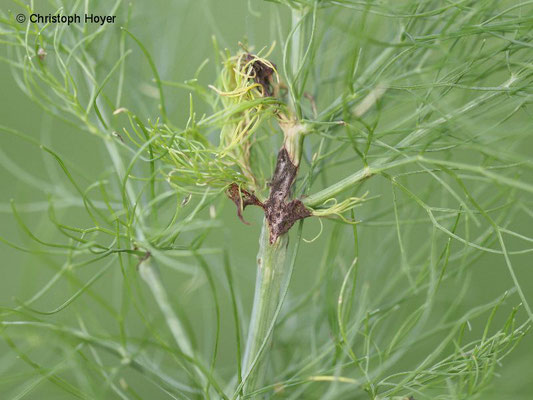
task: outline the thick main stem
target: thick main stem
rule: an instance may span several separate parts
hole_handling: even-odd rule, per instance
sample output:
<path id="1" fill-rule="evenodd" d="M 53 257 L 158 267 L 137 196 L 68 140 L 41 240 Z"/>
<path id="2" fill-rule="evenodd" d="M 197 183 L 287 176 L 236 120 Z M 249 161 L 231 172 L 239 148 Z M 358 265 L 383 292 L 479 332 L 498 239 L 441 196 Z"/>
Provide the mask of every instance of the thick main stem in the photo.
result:
<path id="1" fill-rule="evenodd" d="M 251 393 L 261 385 L 266 369 L 267 363 L 262 361 L 271 341 L 274 319 L 280 300 L 280 289 L 286 273 L 285 262 L 287 250 L 288 239 L 287 235 L 282 235 L 271 245 L 268 223 L 265 218 L 259 242 L 260 245 L 257 260 L 258 265 L 254 300 L 243 364 L 244 378 L 248 380 L 244 386 L 244 394 Z"/>
<path id="2" fill-rule="evenodd" d="M 290 135 L 285 128 L 285 142 L 278 154 L 276 167 L 270 183 L 270 197 L 261 205 L 266 213 L 260 238 L 260 245 L 257 260 L 258 267 L 253 307 L 244 359 L 244 394 L 250 394 L 262 384 L 268 360 L 264 356 L 270 343 L 276 317 L 282 303 L 281 287 L 286 277 L 288 269 L 285 262 L 288 242 L 287 232 L 295 222 L 311 215 L 310 211 L 304 207 L 300 199 L 290 200 L 291 189 L 297 174 L 298 169 L 302 130 L 297 129 Z"/>
<path id="3" fill-rule="evenodd" d="M 297 174 L 301 156 L 301 147 L 305 129 L 298 123 L 289 119 L 279 122 L 284 134 L 284 144 L 278 155 L 277 165 L 270 184 L 271 190 L 269 198 L 264 204 L 265 215 L 259 242 L 260 246 L 257 258 L 257 270 L 254 300 L 243 362 L 244 379 L 243 394 L 247 395 L 261 387 L 268 364 L 265 354 L 271 341 L 277 315 L 283 300 L 281 292 L 282 285 L 288 277 L 289 273 L 286 263 L 288 240 L 287 232 L 296 221 L 311 215 L 300 200 L 289 201 L 291 189 Z M 292 23 L 294 30 L 292 41 L 292 56 L 293 74 L 297 73 L 301 59 L 302 39 L 301 24 L 304 13 L 293 8 L 292 13 Z M 292 97 L 293 110 L 300 109 Z"/>

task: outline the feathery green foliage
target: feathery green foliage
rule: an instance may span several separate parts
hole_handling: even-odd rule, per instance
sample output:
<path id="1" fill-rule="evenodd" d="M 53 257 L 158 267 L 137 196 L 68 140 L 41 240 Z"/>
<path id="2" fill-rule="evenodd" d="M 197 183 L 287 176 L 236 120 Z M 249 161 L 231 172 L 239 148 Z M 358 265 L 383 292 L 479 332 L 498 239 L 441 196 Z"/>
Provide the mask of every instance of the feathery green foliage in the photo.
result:
<path id="1" fill-rule="evenodd" d="M 20 201 L 16 191 L 5 190 L 13 200 L 1 203 L 0 247 L 16 261 L 2 265 L 9 284 L 14 281 L 12 269 L 21 270 L 27 282 L 1 304 L 0 332 L 4 343 L 0 364 L 0 390 L 9 398 L 158 398 L 417 399 L 526 399 L 532 389 L 527 370 L 515 367 L 521 358 L 506 358 L 513 349 L 523 346 L 522 359 L 531 363 L 529 331 L 533 317 L 527 267 L 533 251 L 531 134 L 533 2 L 481 0 L 429 1 L 275 0 L 233 9 L 226 22 L 211 14 L 209 6 L 190 2 L 213 27 L 210 61 L 196 63 L 184 80 L 192 62 L 184 56 L 171 60 L 172 38 L 141 26 L 143 4 L 92 2 L 13 3 L 0 15 L 2 60 L 20 89 L 47 114 L 49 125 L 36 132 L 0 125 L 0 165 L 34 196 L 31 202 Z M 299 170 L 292 192 L 313 215 L 270 246 L 264 221 L 255 302 L 251 307 L 261 209 L 247 213 L 256 226 L 241 225 L 225 192 L 233 183 L 238 186 L 242 212 L 244 194 L 256 194 L 260 203 L 266 202 L 280 147 L 285 146 Z M 18 24 L 15 13 L 47 9 L 51 13 L 117 15 L 117 25 Z M 84 168 L 53 135 L 55 127 L 90 143 L 95 154 L 91 169 Z M 269 88 L 258 81 L 256 63 L 272 71 Z M 226 43 L 225 34 L 232 27 L 247 44 Z M 236 22 L 240 14 L 255 22 L 247 27 Z M 8 146 L 22 146 L 22 156 L 12 156 Z M 31 155 L 42 156 L 42 168 L 30 162 Z"/>

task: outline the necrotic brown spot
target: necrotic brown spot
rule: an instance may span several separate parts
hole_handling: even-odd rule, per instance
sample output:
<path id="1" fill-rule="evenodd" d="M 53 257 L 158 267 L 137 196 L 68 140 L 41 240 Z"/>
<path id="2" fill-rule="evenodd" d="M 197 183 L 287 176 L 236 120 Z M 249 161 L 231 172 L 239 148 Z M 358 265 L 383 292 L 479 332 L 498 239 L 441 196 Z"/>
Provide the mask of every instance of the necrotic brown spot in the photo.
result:
<path id="1" fill-rule="evenodd" d="M 269 198 L 263 203 L 252 193 L 241 188 L 235 183 L 230 185 L 226 193 L 229 198 L 236 204 L 238 217 L 246 224 L 249 224 L 243 219 L 242 212 L 247 205 L 255 205 L 263 208 L 269 227 L 270 235 L 269 239 L 271 244 L 275 242 L 279 236 L 285 234 L 298 220 L 312 216 L 311 211 L 307 209 L 301 201 L 296 199 L 289 202 L 290 192 L 296 176 L 298 168 L 292 163 L 286 149 L 284 147 L 279 151 L 275 170 L 270 185 L 271 188 Z"/>
<path id="2" fill-rule="evenodd" d="M 269 198 L 264 204 L 265 215 L 269 225 L 270 231 L 270 244 L 274 243 L 278 237 L 285 233 L 300 219 L 311 216 L 311 212 L 303 204 L 300 200 L 293 200 L 289 202 L 290 191 L 295 179 L 297 172 L 297 168 L 292 162 L 284 146 L 278 154 L 278 157 L 274 174 L 271 181 L 271 190 Z"/>
<path id="3" fill-rule="evenodd" d="M 247 63 L 251 62 L 251 67 L 253 71 L 254 75 L 254 81 L 262 86 L 264 96 L 268 97 L 272 96 L 272 85 L 274 70 L 271 66 L 264 62 L 258 59 L 253 54 L 247 53 L 243 60 Z"/>
<path id="4" fill-rule="evenodd" d="M 243 219 L 242 212 L 248 205 L 256 205 L 264 208 L 263 203 L 252 193 L 240 188 L 237 184 L 233 183 L 229 187 L 226 192 L 227 196 L 236 204 L 237 208 L 237 213 L 239 218 L 244 224 L 250 224 Z"/>

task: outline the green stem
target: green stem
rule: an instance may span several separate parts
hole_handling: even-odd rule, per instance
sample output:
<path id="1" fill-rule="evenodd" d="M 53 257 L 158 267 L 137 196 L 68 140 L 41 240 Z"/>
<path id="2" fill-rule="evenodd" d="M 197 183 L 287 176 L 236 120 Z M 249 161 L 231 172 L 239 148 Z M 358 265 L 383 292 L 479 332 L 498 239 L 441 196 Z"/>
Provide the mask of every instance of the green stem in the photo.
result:
<path id="1" fill-rule="evenodd" d="M 186 356 L 194 360 L 194 352 L 190 340 L 172 307 L 169 298 L 157 272 L 148 258 L 139 264 L 139 274 L 146 283 L 155 299 L 157 304 L 165 318 L 165 320 L 180 351 Z M 108 153 L 117 172 L 118 176 L 123 180 L 126 173 L 125 168 L 120 157 L 115 143 L 107 138 L 105 142 Z M 193 372 L 203 389 L 207 387 L 207 379 L 204 372 L 197 366 L 193 366 Z M 131 199 L 136 197 L 130 182 L 126 181 L 125 187 L 125 191 Z M 136 228 L 136 239 L 141 242 L 145 241 L 144 233 L 141 228 Z M 136 217 L 142 224 L 143 220 L 142 213 L 136 208 Z M 209 388 L 205 394 L 209 398 Z"/>
<path id="2" fill-rule="evenodd" d="M 268 363 L 264 356 L 266 347 L 271 343 L 273 329 L 287 290 L 297 251 L 297 242 L 290 265 L 286 266 L 286 257 L 288 245 L 288 234 L 283 234 L 271 245 L 270 240 L 270 234 L 268 222 L 265 217 L 259 242 L 260 246 L 257 259 L 257 272 L 254 299 L 245 352 L 243 360 L 243 376 L 244 384 L 239 385 L 238 393 L 242 387 L 242 395 L 248 395 L 252 393 L 262 385 Z M 303 137 L 305 130 L 302 125 L 293 121 L 286 121 L 280 124 L 284 134 L 284 146 L 294 166 L 299 167 Z M 301 59 L 303 39 L 302 25 L 301 21 L 305 14 L 302 10 L 293 9 L 291 14 L 294 33 L 292 38 L 291 57 L 293 74 L 297 73 Z M 298 116 L 301 114 L 299 105 L 292 94 L 292 107 Z M 285 281 L 285 287 L 281 287 Z"/>
<path id="3" fill-rule="evenodd" d="M 291 59 L 292 69 L 291 73 L 292 77 L 289 79 L 293 80 L 297 79 L 298 72 L 302 61 L 302 54 L 303 42 L 302 27 L 303 19 L 305 15 L 304 11 L 299 9 L 293 8 L 291 12 L 291 24 L 294 30 L 294 32 L 291 41 Z M 302 118 L 301 107 L 298 100 L 300 95 L 299 91 L 295 86 L 294 80 L 290 86 L 292 88 L 291 93 L 291 104 L 292 108 L 298 117 Z"/>
<path id="4" fill-rule="evenodd" d="M 348 189 L 353 187 L 353 185 L 378 173 L 388 169 L 415 162 L 419 159 L 415 156 L 388 163 L 378 164 L 372 166 L 368 166 L 341 180 L 334 184 L 314 194 L 302 199 L 303 204 L 308 207 L 314 207 L 323 204 L 325 201 L 334 197 L 338 194 Z"/>
<path id="5" fill-rule="evenodd" d="M 495 91 L 479 96 L 452 113 L 443 116 L 430 123 L 425 127 L 417 129 L 408 135 L 395 146 L 393 154 L 384 156 L 376 160 L 373 165 L 364 168 L 328 187 L 302 200 L 307 207 L 312 207 L 320 205 L 325 201 L 350 188 L 355 184 L 375 174 L 383 171 L 387 169 L 413 162 L 421 161 L 424 159 L 415 156 L 402 159 L 398 161 L 392 161 L 398 157 L 402 148 L 407 148 L 429 133 L 433 129 L 487 102 L 498 95 L 501 92 Z M 500 85 L 500 87 L 510 88 L 516 79 L 516 77 L 512 77 Z"/>
<path id="6" fill-rule="evenodd" d="M 244 387 L 243 394 L 249 394 L 260 386 L 264 377 L 267 363 L 261 360 L 267 346 L 271 342 L 272 326 L 280 302 L 281 286 L 286 277 L 285 261 L 287 252 L 288 236 L 283 234 L 274 244 L 270 245 L 268 224 L 265 218 L 260 238 L 260 245 L 257 260 L 257 273 L 254 300 L 243 364 L 244 376 L 246 380 Z"/>
<path id="7" fill-rule="evenodd" d="M 166 291 L 161 281 L 158 273 L 155 269 L 150 260 L 144 260 L 139 265 L 139 274 L 148 286 L 154 297 L 156 302 L 165 318 L 169 329 L 180 351 L 188 357 L 194 358 L 193 348 L 183 326 L 177 317 L 172 307 Z M 199 376 L 203 375 L 200 371 Z"/>
<path id="8" fill-rule="evenodd" d="M 301 26 L 297 28 L 298 25 L 301 24 L 301 20 L 305 14 L 300 9 L 293 8 L 291 12 L 291 25 L 295 30 L 292 39 L 291 59 L 292 67 L 292 73 L 294 78 L 298 71 L 301 60 L 302 46 L 302 37 Z"/>

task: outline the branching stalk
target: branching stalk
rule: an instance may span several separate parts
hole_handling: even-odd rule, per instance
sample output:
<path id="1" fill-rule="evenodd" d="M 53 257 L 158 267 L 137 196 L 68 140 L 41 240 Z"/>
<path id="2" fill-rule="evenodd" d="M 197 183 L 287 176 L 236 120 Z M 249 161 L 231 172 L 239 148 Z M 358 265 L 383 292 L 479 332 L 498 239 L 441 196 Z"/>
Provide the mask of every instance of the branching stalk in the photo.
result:
<path id="1" fill-rule="evenodd" d="M 279 153 L 275 172 L 271 181 L 271 189 L 269 199 L 264 203 L 265 217 L 260 238 L 260 245 L 257 260 L 258 265 L 254 301 L 243 363 L 244 376 L 246 380 L 243 389 L 243 395 L 249 394 L 261 386 L 268 363 L 264 353 L 270 343 L 276 316 L 283 300 L 280 289 L 287 273 L 287 269 L 285 264 L 288 242 L 287 230 L 298 220 L 311 215 L 300 200 L 289 201 L 292 187 L 300 165 L 302 143 L 306 128 L 296 120 L 282 118 L 279 122 L 284 134 L 284 144 Z M 291 58 L 293 65 L 293 73 L 298 70 L 302 44 L 302 24 L 303 12 L 293 9 L 292 16 L 292 21 L 294 32 L 292 39 L 292 51 Z M 293 104 L 293 110 L 298 110 L 298 104 Z M 296 102 L 293 92 L 292 101 Z"/>

